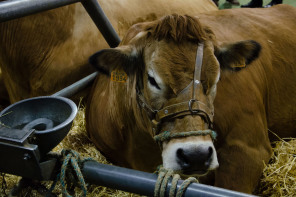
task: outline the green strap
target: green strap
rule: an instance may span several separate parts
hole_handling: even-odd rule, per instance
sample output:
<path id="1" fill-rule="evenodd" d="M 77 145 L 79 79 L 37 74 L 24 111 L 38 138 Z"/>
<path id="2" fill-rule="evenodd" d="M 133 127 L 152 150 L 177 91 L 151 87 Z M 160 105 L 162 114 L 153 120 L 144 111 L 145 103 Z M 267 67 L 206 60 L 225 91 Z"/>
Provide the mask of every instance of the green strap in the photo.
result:
<path id="1" fill-rule="evenodd" d="M 200 130 L 196 131 L 190 131 L 186 132 L 172 133 L 169 131 L 165 131 L 153 137 L 156 142 L 160 142 L 167 141 L 173 138 L 179 138 L 193 136 L 198 136 L 203 135 L 203 136 L 207 135 L 211 135 L 212 139 L 215 140 L 217 136 L 217 133 L 215 131 L 209 130 Z"/>

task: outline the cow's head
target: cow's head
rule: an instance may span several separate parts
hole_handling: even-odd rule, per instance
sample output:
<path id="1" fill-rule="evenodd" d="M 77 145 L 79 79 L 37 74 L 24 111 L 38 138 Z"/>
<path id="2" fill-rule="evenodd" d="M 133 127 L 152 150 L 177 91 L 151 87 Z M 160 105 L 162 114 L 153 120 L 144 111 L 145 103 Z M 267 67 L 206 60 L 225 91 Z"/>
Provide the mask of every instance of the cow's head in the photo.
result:
<path id="1" fill-rule="evenodd" d="M 164 167 L 181 171 L 186 174 L 203 174 L 219 166 L 216 152 L 213 142 L 216 134 L 213 130 L 214 101 L 216 93 L 216 88 L 219 78 L 221 69 L 236 71 L 244 67 L 258 56 L 261 47 L 256 41 L 244 41 L 218 46 L 212 31 L 208 28 L 202 26 L 198 19 L 188 16 L 170 15 L 156 21 L 138 24 L 130 28 L 119 47 L 100 51 L 90 58 L 90 62 L 99 70 L 110 75 L 113 70 L 120 70 L 135 78 L 137 91 L 138 108 L 144 112 L 146 118 L 152 126 L 148 129 L 151 134 L 161 144 L 163 163 Z"/>

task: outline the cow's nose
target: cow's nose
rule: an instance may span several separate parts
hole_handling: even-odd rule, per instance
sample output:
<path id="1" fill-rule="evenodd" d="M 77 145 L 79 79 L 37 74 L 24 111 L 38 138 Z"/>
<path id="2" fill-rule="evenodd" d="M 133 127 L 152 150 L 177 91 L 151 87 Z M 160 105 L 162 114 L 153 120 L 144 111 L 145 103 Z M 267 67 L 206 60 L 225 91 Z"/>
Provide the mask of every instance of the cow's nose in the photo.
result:
<path id="1" fill-rule="evenodd" d="M 190 148 L 181 148 L 177 149 L 176 156 L 177 154 L 177 161 L 181 167 L 185 174 L 187 172 L 189 173 L 203 171 L 207 171 L 210 165 L 212 160 L 213 148 L 210 146 L 200 146 L 202 147 Z"/>

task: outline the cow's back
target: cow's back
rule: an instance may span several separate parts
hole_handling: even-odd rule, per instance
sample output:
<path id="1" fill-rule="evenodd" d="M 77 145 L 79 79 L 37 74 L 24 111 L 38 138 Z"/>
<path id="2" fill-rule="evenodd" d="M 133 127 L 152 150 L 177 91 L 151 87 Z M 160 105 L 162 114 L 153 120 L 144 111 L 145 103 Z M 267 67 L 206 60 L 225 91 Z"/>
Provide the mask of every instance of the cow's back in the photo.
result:
<path id="1" fill-rule="evenodd" d="M 41 13 L 6 22 L 0 23 L 0 41 L 1 45 L 0 54 L 0 60 L 4 82 L 8 91 L 11 103 L 19 100 L 35 96 L 46 95 L 51 94 L 65 86 L 69 85 L 90 72 L 90 67 L 87 67 L 87 63 L 86 59 L 91 52 L 95 51 L 97 47 L 92 46 L 92 43 L 99 31 L 92 32 L 95 27 L 87 17 L 87 15 L 79 13 L 79 5 L 72 5 Z M 75 20 L 79 17 L 84 18 L 85 21 Z M 79 25 L 81 29 L 78 29 Z"/>
<path id="2" fill-rule="evenodd" d="M 45 95 L 51 94 L 93 72 L 92 68 L 88 64 L 88 57 L 96 51 L 103 48 L 108 48 L 108 45 L 84 9 L 81 4 L 76 4 L 6 22 L 0 24 L 0 43 L 1 47 L 0 52 L 0 64 L 2 69 L 4 82 L 8 91 L 11 102 L 15 102 L 19 100 L 34 96 Z M 118 0 L 98 0 L 101 6 L 121 38 L 130 25 L 140 21 L 152 20 L 160 16 L 174 12 L 184 13 L 188 11 L 191 15 L 194 11 L 205 11 L 217 9 L 211 1 L 205 0 L 198 1 L 190 0 L 183 1 L 179 0 L 169 4 L 164 0 L 138 1 L 126 0 L 122 1 Z"/>
<path id="3" fill-rule="evenodd" d="M 260 43 L 262 48 L 259 58 L 245 69 L 235 74 L 229 75 L 226 73 L 222 73 L 221 80 L 218 84 L 217 95 L 215 102 L 215 119 L 218 125 L 223 129 L 242 118 L 244 114 L 251 113 L 255 110 L 260 110 L 264 119 L 261 121 L 266 121 L 268 129 L 283 137 L 287 136 L 291 137 L 296 136 L 296 126 L 295 122 L 296 112 L 296 76 L 296 58 L 295 54 L 296 38 L 296 8 L 288 5 L 280 5 L 267 9 L 262 8 L 254 9 L 237 9 L 221 11 L 215 13 L 203 14 L 199 16 L 202 23 L 209 26 L 214 32 L 219 42 L 233 42 L 243 40 L 254 40 Z M 275 137 L 272 133 L 270 137 Z"/>

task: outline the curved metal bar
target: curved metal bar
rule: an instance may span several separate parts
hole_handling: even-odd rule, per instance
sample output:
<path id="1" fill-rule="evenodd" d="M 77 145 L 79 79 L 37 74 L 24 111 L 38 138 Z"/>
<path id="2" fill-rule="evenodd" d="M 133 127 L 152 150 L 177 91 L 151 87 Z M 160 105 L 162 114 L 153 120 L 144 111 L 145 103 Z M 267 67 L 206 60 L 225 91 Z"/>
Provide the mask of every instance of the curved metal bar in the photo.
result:
<path id="1" fill-rule="evenodd" d="M 79 2 L 81 0 L 8 0 L 6 1 L 2 1 L 0 4 L 0 22 L 2 22 L 22 17 L 36 13 L 56 8 L 75 3 Z"/>
<path id="2" fill-rule="evenodd" d="M 104 186 L 121 190 L 136 193 L 141 195 L 150 196 L 154 196 L 154 189 L 158 176 L 155 174 L 144 172 L 134 170 L 115 166 L 103 164 L 93 161 L 86 161 L 82 169 L 82 172 L 86 182 L 97 185 Z M 198 184 L 192 183 L 187 189 L 184 196 L 187 197 L 196 197 L 200 196 L 207 197 L 249 197 L 254 196 L 248 194 L 237 192 L 216 187 L 206 185 L 202 184 Z M 168 184 L 166 192 L 166 196 L 168 196 L 171 185 L 171 179 Z M 178 189 L 183 182 L 183 180 L 179 180 L 177 187 Z"/>
<path id="3" fill-rule="evenodd" d="M 49 10 L 71 4 L 81 2 L 84 7 L 102 34 L 111 48 L 118 46 L 121 40 L 112 25 L 109 21 L 103 10 L 100 6 L 97 0 L 8 0 L 0 2 L 0 22 L 4 22 L 10 20 L 26 16 L 40 12 Z"/>
<path id="4" fill-rule="evenodd" d="M 98 72 L 95 72 L 91 74 L 80 80 L 65 88 L 59 91 L 52 95 L 53 96 L 60 96 L 69 98 L 70 97 L 74 95 L 78 92 L 84 89 L 92 84 L 98 74 Z"/>
<path id="5" fill-rule="evenodd" d="M 107 42 L 111 48 L 117 47 L 121 41 L 118 35 L 112 25 L 109 21 L 103 10 L 100 6 L 97 0 L 81 0 L 81 2 L 84 7 L 100 31 Z"/>

